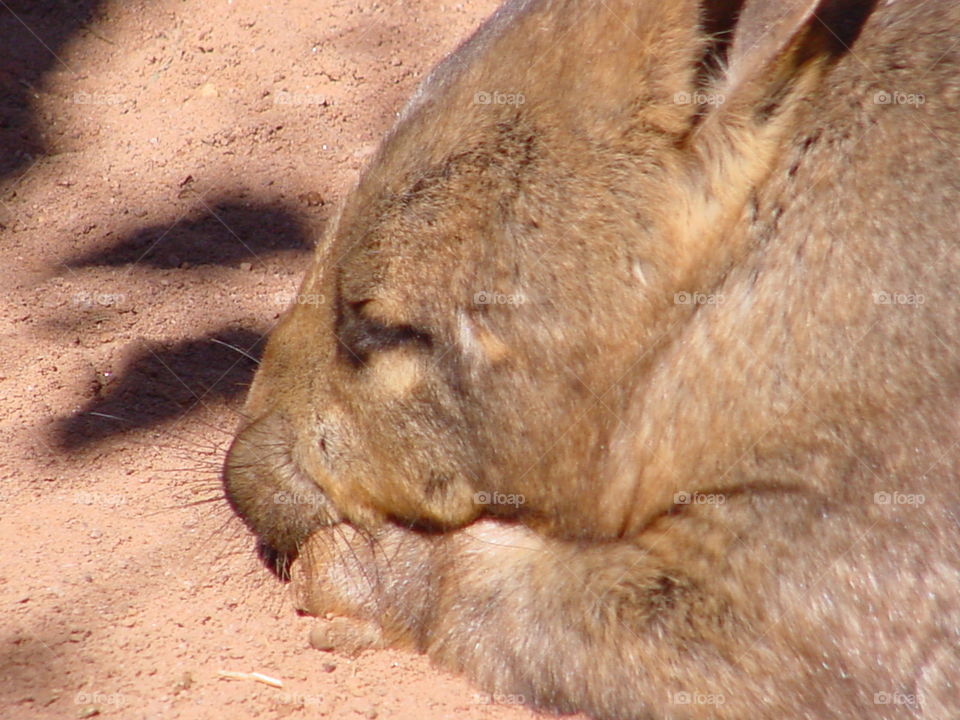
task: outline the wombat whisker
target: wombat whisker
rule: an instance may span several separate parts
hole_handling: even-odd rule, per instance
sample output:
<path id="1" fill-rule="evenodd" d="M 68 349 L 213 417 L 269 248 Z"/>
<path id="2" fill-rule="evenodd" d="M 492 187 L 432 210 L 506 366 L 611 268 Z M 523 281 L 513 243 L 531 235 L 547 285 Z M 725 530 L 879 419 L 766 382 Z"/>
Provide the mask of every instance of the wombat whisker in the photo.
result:
<path id="1" fill-rule="evenodd" d="M 345 523 L 334 523 L 325 527 L 326 532 L 318 531 L 296 543 L 296 552 L 298 556 L 302 554 L 311 559 L 311 564 L 316 565 L 318 558 L 313 557 L 320 551 L 316 546 L 319 544 L 326 547 L 325 553 L 332 553 L 341 559 L 345 557 L 350 559 L 349 565 L 359 576 L 369 590 L 373 593 L 379 586 L 379 578 L 370 574 L 370 565 L 358 552 L 358 548 L 365 545 L 375 552 L 371 544 L 373 540 L 369 532 L 354 525 Z M 351 528 L 352 535 L 347 534 L 345 527 Z M 313 541 L 310 545 L 306 544 L 311 540 Z"/>
<path id="2" fill-rule="evenodd" d="M 142 515 L 144 517 L 152 517 L 158 515 L 168 514 L 172 512 L 184 510 L 192 507 L 209 506 L 216 508 L 218 511 L 223 509 L 222 504 L 224 500 L 223 493 L 206 498 L 181 502 L 170 505 L 164 506 L 158 509 Z M 163 495 L 169 495 L 169 490 L 158 490 L 147 495 L 147 499 Z"/>
<path id="3" fill-rule="evenodd" d="M 201 416 L 199 412 L 192 412 L 188 411 L 174 418 L 168 426 L 157 426 L 150 429 L 155 432 L 162 435 L 168 435 L 175 439 L 193 444 L 199 447 L 204 447 L 204 445 L 177 432 L 175 429 L 186 423 L 196 423 L 215 432 L 220 437 L 216 439 L 203 436 L 198 437 L 205 441 L 213 452 L 221 453 L 225 451 L 225 445 L 230 443 L 236 431 L 235 426 L 225 427 L 212 423 Z M 233 407 L 228 403 L 224 403 L 217 409 L 223 409 L 247 419 L 246 415 L 240 410 Z M 116 416 L 106 416 L 127 423 L 133 421 Z M 203 409 L 209 410 L 212 406 L 202 405 Z"/>
<path id="4" fill-rule="evenodd" d="M 187 452 L 202 453 L 201 459 L 209 461 L 209 456 L 221 457 L 225 450 L 223 446 L 216 444 L 212 441 L 205 443 L 198 440 L 184 437 L 178 440 L 186 445 L 192 446 L 192 450 L 186 450 L 182 445 L 178 446 L 156 441 L 149 443 L 131 439 L 138 444 L 175 451 L 179 450 L 176 455 L 184 459 L 188 458 Z"/>
<path id="5" fill-rule="evenodd" d="M 228 438 L 232 439 L 236 431 L 235 427 L 231 429 L 227 429 L 214 424 L 201 417 L 195 416 L 190 418 L 191 421 L 199 423 L 219 433 Z M 223 403 L 222 408 L 233 414 L 239 416 L 243 421 L 252 419 L 240 408 L 235 407 L 229 403 Z"/>
<path id="6" fill-rule="evenodd" d="M 186 414 L 175 418 L 172 422 L 173 428 L 186 421 L 198 422 L 219 433 L 227 440 L 231 440 L 234 431 L 214 425 L 199 417 Z M 96 411 L 90 411 L 75 417 L 91 416 L 104 418 L 129 425 L 136 425 L 135 421 L 115 414 Z M 156 427 L 149 428 L 150 431 L 170 436 L 179 441 L 194 444 L 200 447 L 204 447 L 184 435 L 176 433 L 171 427 Z M 224 450 L 223 445 L 213 445 L 212 450 L 220 452 Z"/>
<path id="7" fill-rule="evenodd" d="M 361 562 L 357 557 L 351 543 L 350 550 L 361 569 L 361 573 L 366 581 L 368 586 L 372 592 L 379 592 L 384 583 L 381 563 Z M 376 557 L 379 551 L 386 560 L 385 566 L 390 568 L 390 560 L 383 545 L 375 535 L 363 528 L 359 528 L 360 541 L 365 544 L 370 552 L 371 557 Z"/>
<path id="8" fill-rule="evenodd" d="M 170 506 L 144 516 L 147 517 L 154 515 L 161 514 L 176 510 L 180 510 L 207 505 L 215 505 L 222 504 L 224 499 L 222 495 L 218 496 L 190 501 Z"/>
<path id="9" fill-rule="evenodd" d="M 211 342 L 221 345 L 230 349 L 249 359 L 258 365 L 260 364 L 260 360 L 246 351 L 232 344 L 226 342 L 218 338 L 212 338 Z"/>
<path id="10" fill-rule="evenodd" d="M 373 563 L 373 570 L 371 574 L 371 563 L 363 561 L 357 553 L 355 544 L 349 541 L 340 525 L 334 525 L 334 532 L 340 535 L 342 541 L 341 546 L 346 546 L 353 561 L 370 590 L 375 592 L 383 586 L 378 564 Z M 372 533 L 363 528 L 352 526 L 357 533 L 361 542 L 367 545 L 372 555 L 375 556 L 378 548 L 381 547 Z"/>
<path id="11" fill-rule="evenodd" d="M 191 447 L 196 451 L 200 451 L 208 454 L 221 456 L 226 450 L 226 441 L 231 440 L 231 435 L 225 430 L 212 426 L 224 435 L 224 441 L 217 441 L 201 437 L 197 438 L 178 433 L 169 428 L 152 428 L 140 430 L 134 429 L 122 434 L 122 442 L 130 443 L 144 447 L 155 448 L 183 452 L 185 444 Z M 161 437 L 168 436 L 177 441 L 179 445 L 170 445 L 156 441 L 150 442 L 145 439 L 138 438 L 133 434 L 144 431 L 155 434 Z M 96 412 L 92 412 L 87 414 L 106 418 L 128 424 L 133 425 L 134 421 L 115 415 Z"/>
<path id="12" fill-rule="evenodd" d="M 284 596 L 275 592 L 257 593 L 253 591 L 267 587 L 272 587 L 272 578 L 263 572 L 263 566 L 256 559 L 256 555 L 250 552 L 250 535 L 241 524 L 231 522 L 229 518 L 212 532 L 206 543 L 200 541 L 193 556 L 197 564 L 215 568 L 222 568 L 222 572 L 229 572 L 231 576 L 245 578 L 250 582 L 242 584 L 242 598 L 245 603 L 250 602 L 251 597 L 258 599 L 257 605 L 264 611 L 276 614 L 282 611 Z M 218 547 L 217 553 L 210 558 L 203 555 L 212 544 Z"/>
<path id="13" fill-rule="evenodd" d="M 222 464 L 212 460 L 197 460 L 196 463 L 185 467 L 163 468 L 156 468 L 152 472 L 163 473 L 175 473 L 179 474 L 196 473 L 200 473 L 205 474 L 209 472 L 219 473 L 222 469 Z"/>
<path id="14" fill-rule="evenodd" d="M 236 432 L 236 428 L 228 429 L 221 427 L 210 422 L 199 416 L 190 417 L 190 422 L 195 422 L 219 434 L 228 441 L 232 439 L 235 432 Z M 227 410 L 239 414 L 239 412 L 228 405 L 222 406 Z M 246 418 L 246 416 L 241 414 L 241 417 Z"/>

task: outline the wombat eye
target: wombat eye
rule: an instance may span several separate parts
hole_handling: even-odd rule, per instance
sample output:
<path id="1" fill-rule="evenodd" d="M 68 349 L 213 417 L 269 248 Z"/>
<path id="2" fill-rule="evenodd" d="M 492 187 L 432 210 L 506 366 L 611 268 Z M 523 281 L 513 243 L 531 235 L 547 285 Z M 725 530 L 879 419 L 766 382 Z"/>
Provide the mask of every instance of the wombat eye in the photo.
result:
<path id="1" fill-rule="evenodd" d="M 409 324 L 386 324 L 368 317 L 362 310 L 369 300 L 363 300 L 343 303 L 338 310 L 338 349 L 346 361 L 355 366 L 360 366 L 366 363 L 371 353 L 412 345 L 427 349 L 433 347 L 433 338 L 429 332 Z"/>

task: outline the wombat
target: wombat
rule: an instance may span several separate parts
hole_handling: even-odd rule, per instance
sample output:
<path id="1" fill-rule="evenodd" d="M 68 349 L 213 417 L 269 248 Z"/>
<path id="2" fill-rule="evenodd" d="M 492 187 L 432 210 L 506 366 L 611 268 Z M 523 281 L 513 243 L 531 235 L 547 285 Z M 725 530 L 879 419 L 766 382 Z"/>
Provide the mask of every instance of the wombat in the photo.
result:
<path id="1" fill-rule="evenodd" d="M 300 296 L 270 337 L 224 470 L 227 499 L 257 537 L 262 555 L 293 582 L 303 610 L 335 614 L 338 634 L 355 621 L 365 645 L 410 647 L 469 677 L 488 692 L 542 709 L 605 718 L 959 718 L 960 714 L 960 274 L 960 34 L 960 4 L 938 0 L 675 0 L 520 0 L 507 3 L 425 80 L 345 201 L 304 280 Z"/>

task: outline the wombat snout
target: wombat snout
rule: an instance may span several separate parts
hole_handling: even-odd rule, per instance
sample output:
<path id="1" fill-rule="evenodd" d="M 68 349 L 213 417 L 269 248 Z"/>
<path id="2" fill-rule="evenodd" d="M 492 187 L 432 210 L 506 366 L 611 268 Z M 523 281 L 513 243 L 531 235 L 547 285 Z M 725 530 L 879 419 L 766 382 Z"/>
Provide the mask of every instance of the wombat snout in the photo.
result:
<path id="1" fill-rule="evenodd" d="M 228 452 L 224 470 L 225 495 L 230 505 L 258 538 L 261 556 L 276 569 L 284 568 L 295 557 L 300 546 L 314 529 L 333 523 L 339 517 L 319 485 L 307 477 L 293 455 L 294 445 L 290 427 L 280 414 L 272 413 L 247 424 L 236 436 Z"/>

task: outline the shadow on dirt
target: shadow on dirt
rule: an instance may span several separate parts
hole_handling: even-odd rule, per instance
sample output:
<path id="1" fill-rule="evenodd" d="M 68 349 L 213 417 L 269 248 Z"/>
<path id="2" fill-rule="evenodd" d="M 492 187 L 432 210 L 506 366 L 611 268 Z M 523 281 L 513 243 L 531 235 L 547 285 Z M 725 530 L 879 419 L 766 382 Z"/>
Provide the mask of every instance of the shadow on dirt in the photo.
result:
<path id="1" fill-rule="evenodd" d="M 137 304 L 158 298 L 157 286 L 144 293 L 144 273 L 130 274 L 124 271 L 134 265 L 156 269 L 158 283 L 180 274 L 176 269 L 191 268 L 183 277 L 200 283 L 212 269 L 250 263 L 252 270 L 262 272 L 295 262 L 307 264 L 311 249 L 309 223 L 293 209 L 278 204 L 242 202 L 225 196 L 214 203 L 202 203 L 176 222 L 139 227 L 111 245 L 65 261 L 64 265 L 72 270 L 84 269 L 79 276 L 91 291 L 72 285 L 72 302 L 64 307 L 60 318 L 49 326 L 59 337 L 80 336 L 88 340 L 97 336 L 136 331 Z M 76 413 L 59 417 L 52 426 L 52 440 L 62 451 L 82 451 L 105 439 L 134 430 L 153 427 L 186 415 L 206 404 L 242 397 L 254 374 L 269 323 L 225 318 L 222 326 L 208 334 L 175 342 L 144 339 L 133 344 L 116 377 L 86 377 L 86 404 Z M 186 313 L 204 312 L 202 306 L 183 308 Z M 84 307 L 77 306 L 77 297 L 86 301 Z M 110 293 L 94 291 L 109 286 Z"/>
<path id="2" fill-rule="evenodd" d="M 62 57 L 64 45 L 76 35 L 86 32 L 86 28 L 97 16 L 101 4 L 99 0 L 7 0 L 0 5 L 0 178 L 28 170 L 36 158 L 46 151 L 38 124 L 31 107 L 32 97 L 42 85 L 44 74 L 53 69 L 74 72 Z"/>
<path id="3" fill-rule="evenodd" d="M 109 248 L 97 250 L 65 261 L 65 265 L 70 268 L 97 266 L 121 266 L 139 264 L 168 269 L 190 266 L 214 265 L 229 266 L 245 261 L 255 265 L 262 264 L 262 256 L 286 253 L 304 254 L 311 249 L 310 235 L 296 215 L 282 207 L 242 204 L 224 200 L 214 205 L 203 205 L 187 216 L 171 224 L 159 224 L 145 227 L 127 236 Z"/>
<path id="4" fill-rule="evenodd" d="M 130 362 L 123 375 L 94 389 L 94 398 L 75 414 L 60 418 L 54 426 L 53 438 L 58 447 L 66 451 L 76 451 L 111 436 L 138 429 L 151 427 L 183 415 L 204 404 L 243 395 L 256 369 L 263 342 L 261 333 L 244 329 L 233 329 L 167 346 L 144 344 L 143 350 Z"/>

